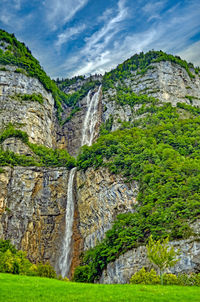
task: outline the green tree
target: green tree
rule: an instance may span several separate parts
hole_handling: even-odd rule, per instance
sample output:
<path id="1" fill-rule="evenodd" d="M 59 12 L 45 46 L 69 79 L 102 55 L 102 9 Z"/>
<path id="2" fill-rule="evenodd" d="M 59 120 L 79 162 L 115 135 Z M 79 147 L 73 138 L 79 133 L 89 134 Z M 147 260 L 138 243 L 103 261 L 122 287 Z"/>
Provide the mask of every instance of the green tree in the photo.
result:
<path id="1" fill-rule="evenodd" d="M 147 250 L 147 255 L 151 262 L 155 264 L 158 268 L 160 273 L 161 285 L 163 285 L 163 275 L 166 269 L 175 265 L 179 260 L 177 257 L 180 253 L 179 249 L 176 252 L 173 246 L 169 247 L 169 238 L 167 238 L 163 240 L 154 241 L 151 235 L 148 242 L 148 245 L 146 246 Z"/>

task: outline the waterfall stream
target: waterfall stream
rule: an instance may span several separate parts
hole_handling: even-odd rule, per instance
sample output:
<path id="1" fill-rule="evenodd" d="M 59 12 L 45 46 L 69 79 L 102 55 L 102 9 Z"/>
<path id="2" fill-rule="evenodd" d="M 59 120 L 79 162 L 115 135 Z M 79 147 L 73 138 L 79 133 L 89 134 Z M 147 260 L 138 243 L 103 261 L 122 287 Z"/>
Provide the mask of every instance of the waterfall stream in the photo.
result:
<path id="1" fill-rule="evenodd" d="M 70 267 L 71 263 L 71 241 L 73 230 L 73 226 L 74 206 L 73 185 L 75 173 L 76 173 L 76 168 L 74 168 L 70 170 L 68 182 L 67 201 L 66 211 L 65 218 L 66 223 L 65 228 L 65 234 L 63 244 L 62 254 L 59 260 L 59 266 L 62 277 L 65 277 L 69 272 Z"/>
<path id="2" fill-rule="evenodd" d="M 74 207 L 74 203 L 73 186 L 75 173 L 77 168 L 73 168 L 69 173 L 68 185 L 67 198 L 67 202 L 65 218 L 65 231 L 61 255 L 59 259 L 59 264 L 58 262 L 60 272 L 63 277 L 68 276 L 70 270 L 72 258 L 71 251 L 71 247 L 73 231 Z M 100 97 L 101 87 L 100 85 L 98 90 L 91 98 L 91 89 L 88 93 L 86 98 L 87 100 L 87 110 L 83 125 L 83 128 L 81 142 L 81 146 L 85 145 L 91 146 L 95 137 L 95 128 L 98 122 L 98 108 Z"/>
<path id="3" fill-rule="evenodd" d="M 91 92 L 90 90 L 87 96 L 87 112 L 85 118 L 83 127 L 82 136 L 81 146 L 86 145 L 91 146 L 95 136 L 95 127 L 98 121 L 98 108 L 100 96 L 101 88 L 101 86 L 99 86 L 99 88 L 97 92 L 91 97 Z"/>

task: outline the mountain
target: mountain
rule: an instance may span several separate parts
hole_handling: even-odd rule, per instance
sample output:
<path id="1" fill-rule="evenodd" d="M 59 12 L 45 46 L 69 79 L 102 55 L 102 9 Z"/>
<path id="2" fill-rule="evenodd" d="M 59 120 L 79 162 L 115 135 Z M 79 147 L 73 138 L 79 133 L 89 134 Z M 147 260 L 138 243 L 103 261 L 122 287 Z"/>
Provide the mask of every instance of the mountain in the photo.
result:
<path id="1" fill-rule="evenodd" d="M 169 237 L 172 244 L 181 249 L 181 260 L 174 268 L 175 272 L 196 272 L 200 270 L 199 262 L 200 246 L 199 242 L 200 168 L 200 149 L 199 145 L 200 133 L 200 70 L 180 58 L 158 51 L 137 54 L 104 75 L 95 75 L 88 78 L 80 76 L 71 79 L 51 80 L 25 45 L 17 40 L 13 35 L 1 30 L 0 35 L 0 170 L 0 238 L 9 239 L 18 248 L 26 251 L 31 262 L 48 261 L 52 264 L 58 273 L 71 277 L 77 265 L 81 265 L 75 270 L 85 272 L 89 281 L 108 283 L 126 283 L 134 272 L 143 266 L 149 266 L 144 245 L 151 233 L 155 239 Z"/>

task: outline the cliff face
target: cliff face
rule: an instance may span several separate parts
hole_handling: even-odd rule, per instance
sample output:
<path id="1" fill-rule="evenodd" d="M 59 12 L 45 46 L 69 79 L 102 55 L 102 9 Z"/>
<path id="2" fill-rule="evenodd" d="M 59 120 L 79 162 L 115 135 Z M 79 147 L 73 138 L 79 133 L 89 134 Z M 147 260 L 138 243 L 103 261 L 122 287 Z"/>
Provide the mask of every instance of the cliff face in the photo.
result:
<path id="1" fill-rule="evenodd" d="M 95 246 L 96 242 L 102 240 L 106 231 L 110 228 L 112 223 L 118 214 L 128 212 L 134 211 L 134 207 L 137 202 L 136 198 L 138 191 L 138 184 L 134 182 L 125 185 L 123 178 L 117 175 L 111 175 L 106 168 L 101 168 L 96 170 L 89 168 L 86 172 L 78 171 L 77 176 L 77 205 L 80 219 L 79 226 L 80 233 L 84 241 L 84 249 L 86 250 Z"/>
<path id="2" fill-rule="evenodd" d="M 4 173 L 0 173 L 0 238 L 11 239 L 12 243 L 18 248 L 27 251 L 29 259 L 34 262 L 43 261 L 49 261 L 55 266 L 58 257 L 60 252 L 60 247 L 65 224 L 65 212 L 67 200 L 67 192 L 68 170 L 64 168 L 47 168 L 25 167 L 14 167 L 16 168 L 4 167 Z"/>
<path id="3" fill-rule="evenodd" d="M 51 94 L 46 91 L 41 83 L 35 78 L 29 77 L 22 73 L 15 72 L 16 68 L 11 66 L 6 67 L 7 71 L 0 70 L 0 130 L 11 123 L 22 130 L 27 132 L 30 142 L 52 147 L 55 143 L 54 136 L 53 112 L 54 114 L 54 100 Z M 35 94 L 41 94 L 43 98 L 43 103 L 41 103 L 29 100 L 24 101 L 20 99 L 20 95 L 28 94 L 30 95 Z"/>
<path id="4" fill-rule="evenodd" d="M 125 283 L 129 283 L 131 276 L 138 271 L 143 267 L 147 269 L 155 268 L 150 262 L 147 257 L 146 249 L 143 245 L 139 247 L 131 250 L 120 256 L 116 261 L 109 263 L 106 270 L 104 270 L 99 282 L 107 284 L 115 284 L 119 283 L 123 284 Z M 172 241 L 170 244 L 174 246 L 174 248 L 180 250 L 179 262 L 172 268 L 167 271 L 170 273 L 186 273 L 188 274 L 192 272 L 199 273 L 200 267 L 200 244 L 199 239 L 191 238 L 186 240 Z"/>
<path id="5" fill-rule="evenodd" d="M 69 172 L 66 168 L 24 167 L 4 167 L 0 177 L 0 238 L 8 239 L 20 249 L 27 251 L 29 259 L 34 262 L 43 261 L 49 261 L 59 273 L 58 261 L 61 253 L 63 238 L 65 231 L 65 216 L 68 199 L 68 184 Z M 0 130 L 3 130 L 10 122 L 17 128 L 26 132 L 30 142 L 54 148 L 66 149 L 72 156 L 77 156 L 82 143 L 82 138 L 85 118 L 88 111 L 88 94 L 79 100 L 77 104 L 80 110 L 73 115 L 64 125 L 60 125 L 57 120 L 53 97 L 36 78 L 31 77 L 24 73 L 19 73 L 16 67 L 6 65 L 6 70 L 0 69 Z M 81 252 L 93 247 L 104 238 L 105 232 L 110 228 L 117 215 L 121 213 L 134 212 L 140 184 L 135 181 L 127 183 L 121 175 L 113 175 L 105 166 L 97 169 L 89 168 L 85 171 L 81 170 L 77 171 L 73 188 L 75 204 L 72 241 L 71 246 L 72 253 L 71 274 L 80 261 Z M 152 64 L 145 74 L 141 75 L 133 71 L 131 76 L 124 80 L 124 85 L 137 94 L 147 94 L 159 99 L 161 103 L 169 102 L 174 106 L 179 102 L 195 105 L 200 105 L 200 79 L 198 75 L 191 79 L 183 67 L 168 61 Z M 123 121 L 133 121 L 142 117 L 137 114 L 137 110 L 142 107 L 141 103 L 133 107 L 127 104 L 122 106 L 112 99 L 117 93 L 117 89 L 110 89 L 100 94 L 100 100 L 98 104 L 98 121 L 95 125 L 95 140 L 98 136 L 101 123 L 113 118 L 112 131 L 119 128 Z M 134 272 L 143 266 L 149 266 L 144 247 L 141 246 L 120 256 L 115 262 L 108 264 L 107 270 L 103 272 L 100 282 L 105 283 L 126 283 Z M 171 243 L 177 247 L 181 247 L 182 252 L 181 261 L 175 268 L 176 272 L 200 271 L 199 262 L 200 248 L 198 238 L 193 238 Z M 1 148 L 29 156 L 35 156 L 28 146 L 16 137 L 9 137 L 1 143 Z M 42 94 L 43 103 L 27 100 L 21 100 L 20 95 Z M 85 79 L 63 90 L 68 93 L 76 92 L 84 85 Z M 64 103 L 62 115 L 63 120 L 70 116 L 72 109 Z M 90 92 L 90 99 L 98 91 L 99 87 L 95 86 Z M 101 76 L 96 79 L 102 81 Z"/>
<path id="6" fill-rule="evenodd" d="M 132 72 L 132 76 L 124 80 L 124 84 L 137 94 L 146 94 L 159 99 L 161 103 L 170 102 L 174 107 L 179 102 L 189 104 L 196 106 L 200 106 L 200 80 L 199 76 L 192 78 L 190 77 L 185 69 L 177 64 L 168 61 L 162 62 L 152 63 L 150 68 L 146 71 L 144 75 L 137 74 L 138 71 Z M 139 104 L 132 108 L 128 105 L 121 106 L 110 99 L 116 95 L 116 89 L 109 89 L 104 95 L 102 101 L 102 105 L 104 109 L 102 120 L 105 122 L 111 115 L 113 118 L 112 130 L 118 129 L 123 121 L 128 121 L 132 122 L 136 119 L 140 118 L 137 113 L 138 109 L 143 105 Z M 187 96 L 192 96 L 190 101 Z"/>

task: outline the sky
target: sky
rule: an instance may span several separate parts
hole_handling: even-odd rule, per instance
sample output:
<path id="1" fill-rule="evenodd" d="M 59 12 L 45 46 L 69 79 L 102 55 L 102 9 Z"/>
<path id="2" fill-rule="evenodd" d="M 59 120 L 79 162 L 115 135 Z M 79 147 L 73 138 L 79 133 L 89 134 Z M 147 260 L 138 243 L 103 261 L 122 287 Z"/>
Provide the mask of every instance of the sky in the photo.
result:
<path id="1" fill-rule="evenodd" d="M 0 28 L 14 34 L 21 41 L 27 45 L 47 73 L 53 78 L 61 78 L 72 77 L 76 75 L 88 75 L 108 71 L 133 55 L 142 51 L 155 50 L 162 50 L 172 54 L 180 56 L 196 66 L 200 66 L 200 0 L 194 0 L 160 0 L 156 1 L 148 0 L 98 0 L 0 0 L 1 11 L 0 16 Z"/>

